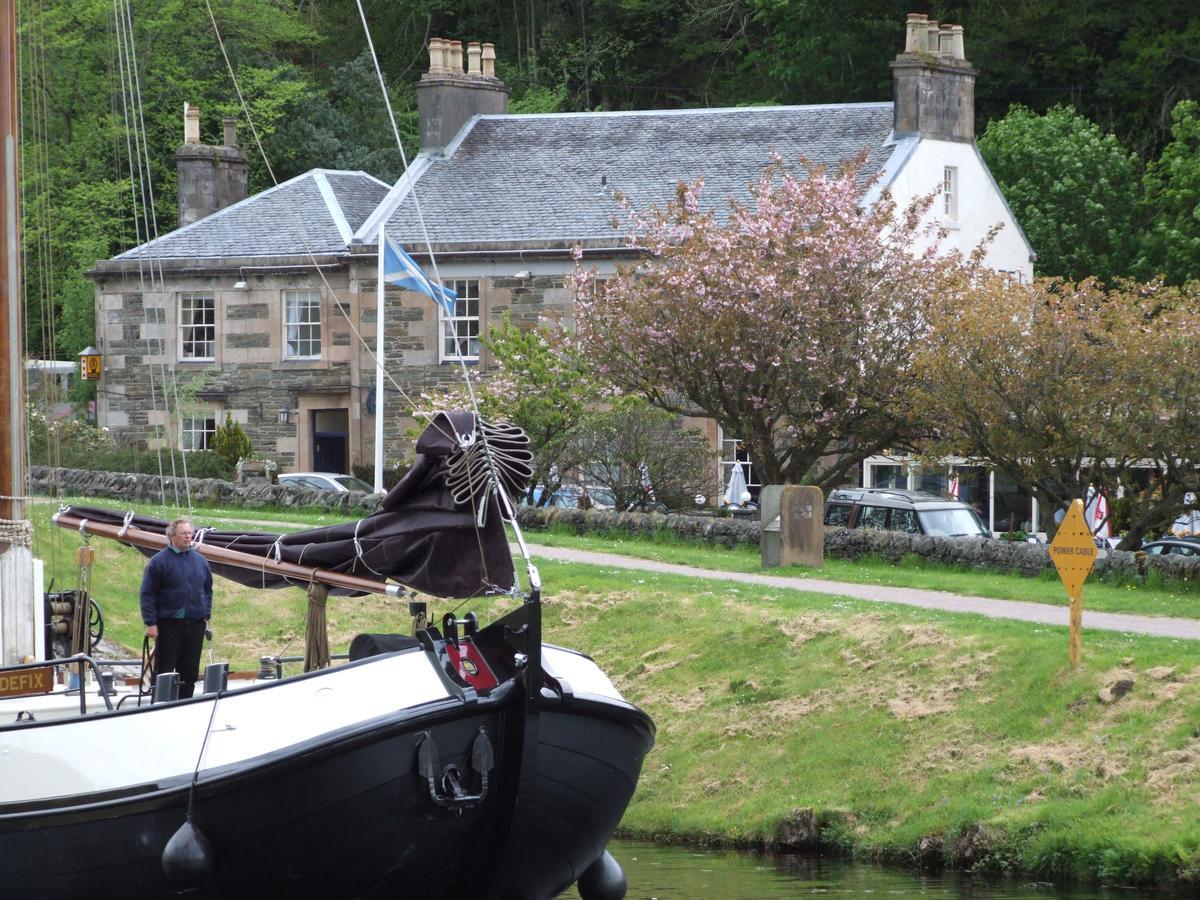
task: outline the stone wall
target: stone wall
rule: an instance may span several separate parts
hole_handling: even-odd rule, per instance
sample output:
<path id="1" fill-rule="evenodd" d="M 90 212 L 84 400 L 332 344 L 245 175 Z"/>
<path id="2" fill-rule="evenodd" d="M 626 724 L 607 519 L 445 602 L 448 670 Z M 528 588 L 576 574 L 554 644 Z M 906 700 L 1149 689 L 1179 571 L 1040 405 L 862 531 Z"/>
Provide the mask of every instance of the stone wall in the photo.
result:
<path id="1" fill-rule="evenodd" d="M 895 564 L 911 554 L 925 560 L 975 569 L 1035 576 L 1051 566 L 1047 546 L 987 539 L 953 539 L 867 529 L 835 529 L 824 533 L 825 556 L 834 559 L 855 559 L 876 555 Z M 666 531 L 682 538 L 724 547 L 759 546 L 760 528 L 758 521 L 705 516 L 526 507 L 518 507 L 518 522 L 530 532 L 561 524 L 580 534 L 618 532 L 649 537 Z M 192 503 L 265 508 L 317 507 L 366 515 L 378 509 L 382 497 L 355 492 L 316 491 L 289 486 L 233 483 L 211 479 L 190 479 Z M 164 490 L 167 497 L 184 496 L 183 478 L 166 478 L 161 485 L 158 476 L 35 467 L 31 471 L 31 491 L 36 494 L 56 496 L 84 496 L 120 501 L 159 502 Z M 1168 579 L 1200 581 L 1200 558 L 1149 556 L 1122 551 L 1111 551 L 1096 563 L 1096 574 L 1136 578 L 1153 571 Z"/>
<path id="2" fill-rule="evenodd" d="M 241 484 L 214 479 L 194 479 L 189 479 L 192 503 L 252 507 L 262 512 L 264 508 L 319 508 L 332 511 L 360 512 L 364 515 L 379 509 L 381 496 L 356 492 L 323 491 L 273 484 Z M 167 477 L 161 480 L 155 475 L 97 472 L 65 468 L 33 467 L 31 471 L 31 491 L 35 494 L 54 496 L 81 496 L 116 501 L 158 503 L 164 494 L 168 498 L 187 496 L 184 478 Z"/>

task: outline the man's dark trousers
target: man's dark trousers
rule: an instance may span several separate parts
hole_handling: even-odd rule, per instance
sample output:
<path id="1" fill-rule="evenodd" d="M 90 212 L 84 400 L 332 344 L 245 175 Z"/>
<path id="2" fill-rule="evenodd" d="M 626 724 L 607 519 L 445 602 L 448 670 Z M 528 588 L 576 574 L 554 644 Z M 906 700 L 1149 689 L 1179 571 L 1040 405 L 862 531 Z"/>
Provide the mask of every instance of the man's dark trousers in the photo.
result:
<path id="1" fill-rule="evenodd" d="M 205 620 L 163 619 L 157 622 L 158 634 L 155 644 L 155 675 L 170 672 L 178 672 L 180 680 L 179 699 L 192 698 L 195 684 L 199 676 L 199 664 L 206 625 Z"/>

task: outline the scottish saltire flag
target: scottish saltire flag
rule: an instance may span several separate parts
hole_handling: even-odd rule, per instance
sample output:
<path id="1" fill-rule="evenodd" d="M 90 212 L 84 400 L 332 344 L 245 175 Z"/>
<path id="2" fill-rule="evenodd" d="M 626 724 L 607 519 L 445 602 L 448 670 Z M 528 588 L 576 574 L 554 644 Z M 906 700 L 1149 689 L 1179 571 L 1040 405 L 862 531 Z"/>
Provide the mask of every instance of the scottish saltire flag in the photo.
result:
<path id="1" fill-rule="evenodd" d="M 425 294 L 439 304 L 448 316 L 453 316 L 455 311 L 456 291 L 431 282 L 415 262 L 391 237 L 381 231 L 384 241 L 382 278 L 386 283 Z"/>

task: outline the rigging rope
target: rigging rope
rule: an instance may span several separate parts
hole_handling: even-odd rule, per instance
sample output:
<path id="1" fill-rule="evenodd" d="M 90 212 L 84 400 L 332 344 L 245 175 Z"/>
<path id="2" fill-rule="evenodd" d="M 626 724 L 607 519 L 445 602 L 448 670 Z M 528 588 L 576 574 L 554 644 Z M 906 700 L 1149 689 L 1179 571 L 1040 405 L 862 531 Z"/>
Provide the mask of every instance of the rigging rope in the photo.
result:
<path id="1" fill-rule="evenodd" d="M 120 73 L 122 108 L 126 129 L 127 158 L 129 162 L 134 224 L 138 247 L 142 245 L 142 226 L 144 222 L 147 243 L 158 239 L 158 226 L 154 200 L 151 163 L 144 119 L 131 9 L 128 0 L 114 0 L 114 18 L 117 28 L 117 44 Z M 166 485 L 162 451 L 164 442 L 169 450 L 174 445 L 170 398 L 167 391 L 166 357 L 161 335 L 156 348 L 153 328 L 145 302 L 146 283 L 145 260 L 138 253 L 139 286 L 143 293 L 142 310 L 152 406 L 159 437 L 156 443 L 161 502 L 166 505 Z M 179 508 L 180 500 L 174 452 L 169 454 L 175 507 Z M 187 507 L 191 513 L 191 495 L 185 454 L 181 454 Z M 155 256 L 149 257 L 150 289 L 155 289 Z M 157 260 L 160 292 L 165 288 L 161 259 Z M 155 357 L 158 361 L 158 382 L 155 381 Z M 162 410 L 159 409 L 159 389 L 162 393 Z M 139 202 L 142 210 L 141 220 L 138 215 Z"/>

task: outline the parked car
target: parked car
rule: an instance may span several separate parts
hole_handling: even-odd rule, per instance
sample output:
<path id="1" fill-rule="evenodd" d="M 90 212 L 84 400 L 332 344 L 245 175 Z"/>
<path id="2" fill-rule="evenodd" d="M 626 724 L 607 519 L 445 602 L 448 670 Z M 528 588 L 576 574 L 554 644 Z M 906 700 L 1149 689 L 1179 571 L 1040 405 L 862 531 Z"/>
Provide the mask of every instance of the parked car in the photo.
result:
<path id="1" fill-rule="evenodd" d="M 374 486 L 363 480 L 351 475 L 325 472 L 299 472 L 278 475 L 278 483 L 282 485 L 288 485 L 326 491 L 361 491 L 367 493 L 374 493 Z"/>
<path id="2" fill-rule="evenodd" d="M 1141 548 L 1146 553 L 1152 555 L 1168 555 L 1190 557 L 1200 557 L 1200 537 L 1170 537 L 1144 543 Z"/>
<path id="3" fill-rule="evenodd" d="M 935 536 L 960 537 L 990 537 L 990 532 L 971 505 L 952 499 L 925 492 L 885 488 L 842 488 L 831 492 L 825 506 L 824 522 L 827 527 L 872 528 Z"/>

